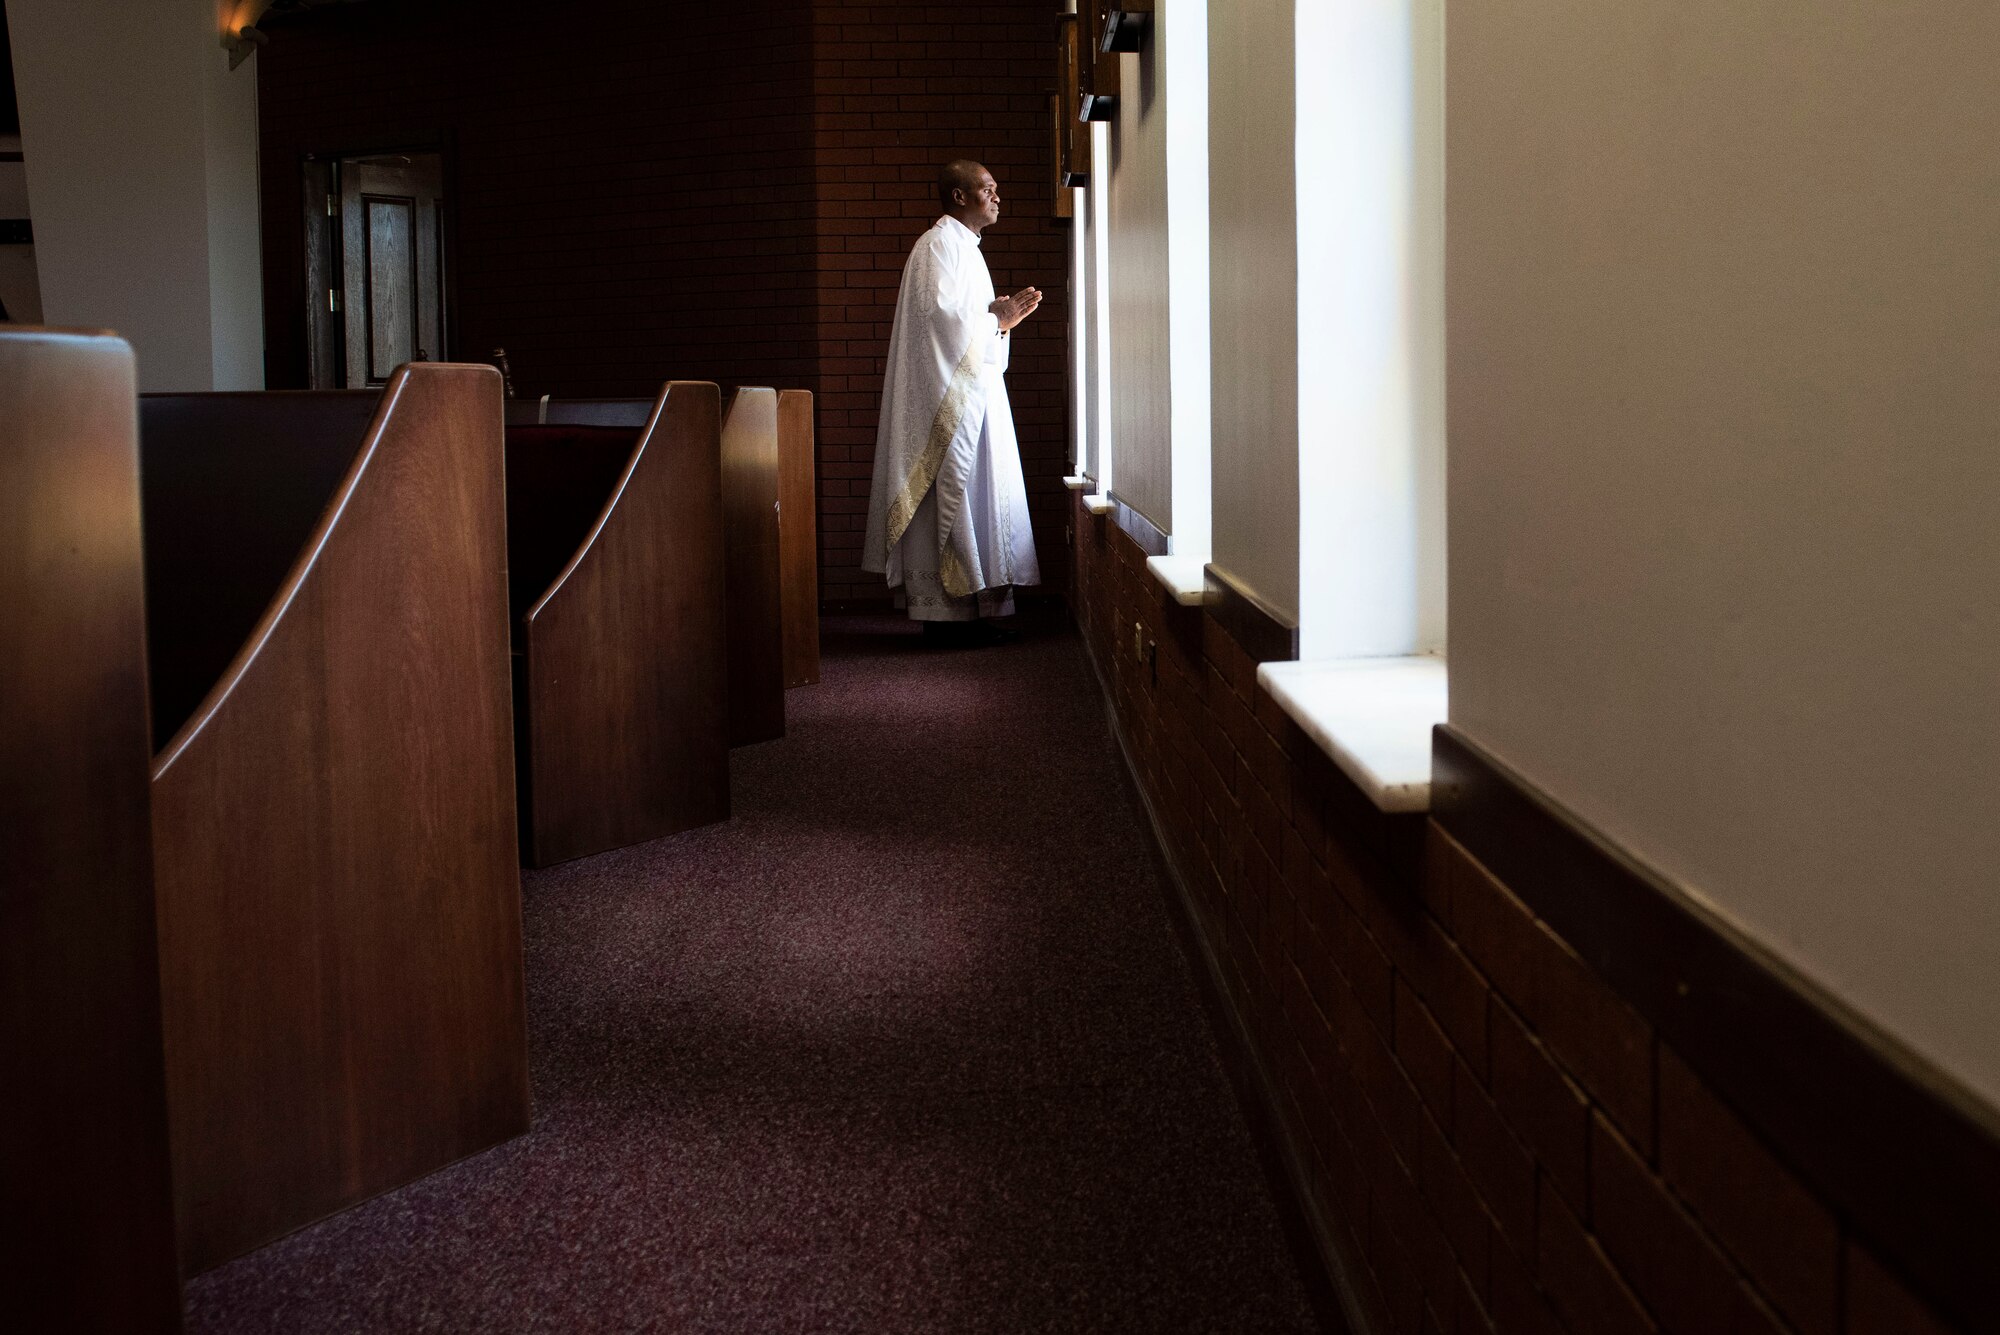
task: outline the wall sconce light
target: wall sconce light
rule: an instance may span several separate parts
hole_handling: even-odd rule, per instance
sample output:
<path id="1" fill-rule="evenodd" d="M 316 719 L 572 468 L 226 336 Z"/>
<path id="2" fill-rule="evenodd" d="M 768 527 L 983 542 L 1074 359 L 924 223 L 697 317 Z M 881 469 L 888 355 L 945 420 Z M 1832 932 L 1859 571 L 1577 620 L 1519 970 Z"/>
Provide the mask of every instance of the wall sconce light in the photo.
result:
<path id="1" fill-rule="evenodd" d="M 1134 0 L 1079 0 L 1078 8 L 1076 61 L 1078 74 L 1077 118 L 1083 122 L 1115 120 L 1120 82 L 1120 60 L 1094 40 L 1094 34 L 1106 27 L 1113 2 L 1130 3 Z"/>
<path id="2" fill-rule="evenodd" d="M 1105 7 L 1103 27 L 1099 36 L 1100 50 L 1106 53 L 1136 53 L 1142 49 L 1153 18 L 1154 0 L 1111 0 Z"/>
<path id="3" fill-rule="evenodd" d="M 255 26 L 272 4 L 272 0 L 240 0 L 221 34 L 221 44 L 230 54 L 229 67 L 233 72 L 261 46 L 268 42 L 269 37 Z"/>

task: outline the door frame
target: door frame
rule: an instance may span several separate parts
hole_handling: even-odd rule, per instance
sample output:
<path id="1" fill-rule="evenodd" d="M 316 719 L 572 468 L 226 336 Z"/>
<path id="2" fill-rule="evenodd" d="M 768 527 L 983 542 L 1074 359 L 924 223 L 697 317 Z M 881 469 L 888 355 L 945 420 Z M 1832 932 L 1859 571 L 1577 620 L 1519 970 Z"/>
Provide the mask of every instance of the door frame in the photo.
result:
<path id="1" fill-rule="evenodd" d="M 325 385 L 315 374 L 312 349 L 318 322 L 330 316 L 323 308 L 326 296 L 309 257 L 310 239 L 304 227 L 308 220 L 324 225 L 323 210 L 307 198 L 307 183 L 315 165 L 329 169 L 333 196 L 339 195 L 339 165 L 345 159 L 392 155 L 435 154 L 439 157 L 444 206 L 439 228 L 439 246 L 442 329 L 435 361 L 455 361 L 461 352 L 457 275 L 459 259 L 459 181 L 456 133 L 448 129 L 424 138 L 345 142 L 341 146 L 303 150 L 297 159 L 298 213 L 302 225 L 297 240 L 304 263 L 305 301 L 302 382 L 312 388 L 345 388 L 345 334 L 336 318 L 335 359 Z M 343 241 L 337 216 L 331 220 L 327 265 L 334 276 L 344 273 Z"/>

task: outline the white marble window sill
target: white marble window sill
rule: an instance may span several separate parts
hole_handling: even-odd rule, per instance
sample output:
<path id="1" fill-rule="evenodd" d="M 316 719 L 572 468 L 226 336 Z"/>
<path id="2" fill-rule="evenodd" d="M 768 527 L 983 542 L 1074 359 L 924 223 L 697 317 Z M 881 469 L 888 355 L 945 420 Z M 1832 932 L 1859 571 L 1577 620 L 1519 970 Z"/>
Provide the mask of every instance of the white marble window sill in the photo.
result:
<path id="1" fill-rule="evenodd" d="M 1092 480 L 1085 476 L 1065 476 L 1062 483 L 1070 490 L 1087 490 L 1093 486 Z"/>
<path id="2" fill-rule="evenodd" d="M 1147 561 L 1147 569 L 1171 593 L 1178 604 L 1185 606 L 1200 606 L 1205 601 L 1206 583 L 1205 572 L 1207 561 L 1206 556 L 1184 555 L 1150 556 Z"/>
<path id="3" fill-rule="evenodd" d="M 1110 511 L 1112 507 L 1112 501 L 1109 494 L 1100 494 L 1086 495 L 1083 501 L 1084 506 L 1091 514 L 1101 515 Z"/>
<path id="4" fill-rule="evenodd" d="M 1430 656 L 1261 663 L 1257 680 L 1286 712 L 1383 811 L 1395 813 L 1424 812 L 1430 807 L 1432 729 L 1447 720 L 1447 674 L 1445 658 Z"/>

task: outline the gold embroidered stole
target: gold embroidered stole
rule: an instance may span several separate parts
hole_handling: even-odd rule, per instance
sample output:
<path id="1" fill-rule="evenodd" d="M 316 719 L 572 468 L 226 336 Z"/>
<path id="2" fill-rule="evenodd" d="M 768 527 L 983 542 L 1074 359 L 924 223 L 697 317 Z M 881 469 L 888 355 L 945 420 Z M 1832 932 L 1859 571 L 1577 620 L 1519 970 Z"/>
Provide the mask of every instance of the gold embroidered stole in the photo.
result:
<path id="1" fill-rule="evenodd" d="M 957 366 L 931 424 L 924 448 L 887 512 L 887 545 L 892 548 L 902 538 L 925 495 L 931 490 L 946 454 L 980 388 L 979 383 L 985 357 L 987 340 L 983 330 L 975 333 Z M 946 593 L 959 598 L 973 592 L 967 573 L 947 545 L 941 561 L 940 577 Z"/>

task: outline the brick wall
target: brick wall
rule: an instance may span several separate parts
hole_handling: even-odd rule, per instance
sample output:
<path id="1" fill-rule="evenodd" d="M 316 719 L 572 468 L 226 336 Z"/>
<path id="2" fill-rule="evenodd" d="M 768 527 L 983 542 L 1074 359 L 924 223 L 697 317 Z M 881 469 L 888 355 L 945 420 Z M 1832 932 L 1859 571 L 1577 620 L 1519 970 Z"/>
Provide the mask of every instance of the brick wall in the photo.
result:
<path id="1" fill-rule="evenodd" d="M 1047 0 L 1002 0 L 978 6 L 803 0 L 756 0 L 724 8 L 613 0 L 586 8 L 447 0 L 439 5 L 335 5 L 276 21 L 259 70 L 267 380 L 274 389 L 306 382 L 301 155 L 447 142 L 455 172 L 447 191 L 456 215 L 457 355 L 476 359 L 505 345 L 522 395 L 650 395 L 664 375 L 805 387 L 818 395 L 823 598 L 884 603 L 881 579 L 857 571 L 882 365 L 900 267 L 912 243 L 935 216 L 934 177 L 941 160 L 960 154 L 984 159 L 1002 183 L 1006 214 L 985 245 L 997 286 L 1042 286 L 1052 298 L 1016 338 L 1009 378 L 1047 579 L 1061 587 L 1067 233 L 1051 219 L 1046 96 L 1054 87 Z"/>
<path id="2" fill-rule="evenodd" d="M 1558 935 L 1438 827 L 1418 817 L 1383 818 L 1255 683 L 1255 665 L 1206 611 L 1177 607 L 1145 570 L 1143 552 L 1113 524 L 1073 503 L 1075 610 L 1190 904 L 1190 915 L 1263 1072 L 1309 1206 L 1376 1332 L 1734 1335 L 1917 1335 L 1945 1330 Z"/>
<path id="3" fill-rule="evenodd" d="M 879 603 L 887 598 L 881 578 L 858 570 L 877 424 L 882 367 L 901 269 L 916 238 L 939 214 L 934 184 L 940 163 L 960 155 L 985 162 L 1002 188 L 1003 219 L 984 235 L 983 249 L 998 291 L 1033 285 L 1048 294 L 1042 309 L 1013 335 L 1008 381 L 1046 583 L 1059 590 L 1065 579 L 1061 533 L 1066 465 L 1067 225 L 1053 221 L 1047 97 L 1054 91 L 1054 6 L 1047 0 L 1000 0 L 978 5 L 941 6 L 926 0 L 822 0 L 814 5 L 814 116 L 822 360 L 818 414 L 823 598 L 838 604 Z"/>
<path id="4" fill-rule="evenodd" d="M 584 10 L 522 3 L 332 6 L 281 22 L 258 58 L 268 381 L 274 388 L 305 383 L 301 154 L 447 141 L 455 174 L 446 189 L 456 220 L 457 355 L 473 359 L 505 345 L 522 395 L 650 395 L 663 375 L 810 386 L 817 372 L 809 44 L 805 0 L 762 0 L 726 9 L 610 0 Z"/>

